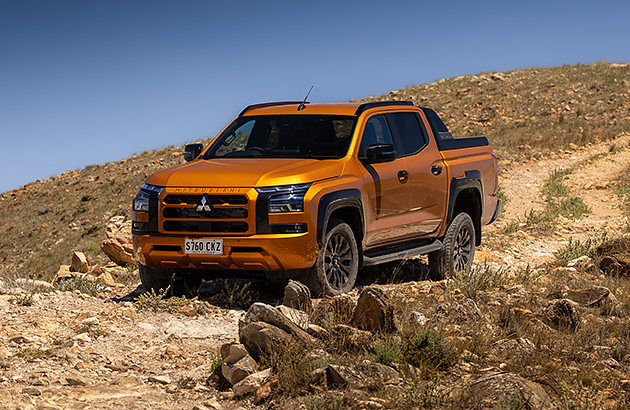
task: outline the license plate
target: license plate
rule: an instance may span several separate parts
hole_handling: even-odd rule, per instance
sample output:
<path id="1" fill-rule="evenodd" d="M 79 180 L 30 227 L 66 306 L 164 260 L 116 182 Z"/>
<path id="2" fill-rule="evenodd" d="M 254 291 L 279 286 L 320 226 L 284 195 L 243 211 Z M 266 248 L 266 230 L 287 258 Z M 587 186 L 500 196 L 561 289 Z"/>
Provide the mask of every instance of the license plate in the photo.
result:
<path id="1" fill-rule="evenodd" d="M 194 254 L 217 255 L 223 255 L 223 239 L 194 239 L 186 238 L 184 244 L 184 254 Z"/>

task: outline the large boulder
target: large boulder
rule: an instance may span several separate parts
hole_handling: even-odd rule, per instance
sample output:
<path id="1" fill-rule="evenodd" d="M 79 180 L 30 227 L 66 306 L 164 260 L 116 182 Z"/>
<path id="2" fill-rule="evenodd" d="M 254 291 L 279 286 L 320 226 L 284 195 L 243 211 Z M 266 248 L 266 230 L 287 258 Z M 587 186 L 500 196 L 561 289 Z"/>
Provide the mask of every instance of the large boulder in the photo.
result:
<path id="1" fill-rule="evenodd" d="M 294 323 L 282 313 L 279 309 L 263 303 L 257 302 L 252 304 L 243 318 L 239 322 L 239 334 L 248 324 L 256 322 L 264 322 L 274 326 L 285 332 L 308 346 L 314 345 L 318 345 L 320 342 Z"/>
<path id="2" fill-rule="evenodd" d="M 273 325 L 263 322 L 252 322 L 239 329 L 239 339 L 241 343 L 256 360 L 260 360 L 261 357 L 275 353 L 284 349 L 293 344 L 295 340 L 290 334 Z"/>
<path id="3" fill-rule="evenodd" d="M 384 292 L 377 288 L 368 287 L 363 289 L 360 294 L 359 298 L 352 317 L 352 323 L 360 329 L 377 332 L 383 332 L 388 333 L 396 330 L 396 324 L 394 320 L 394 313 L 393 308 Z"/>
<path id="4" fill-rule="evenodd" d="M 114 262 L 121 266 L 125 266 L 134 262 L 133 253 L 133 247 L 131 235 L 131 221 L 124 221 L 125 217 L 123 216 L 113 216 L 110 220 L 106 228 L 107 239 L 103 241 L 101 248 L 106 255 Z"/>
<path id="5" fill-rule="evenodd" d="M 342 387 L 344 386 L 355 389 L 360 389 L 381 387 L 384 384 L 398 384 L 401 380 L 399 373 L 394 369 L 388 366 L 382 364 L 371 362 L 367 360 L 357 365 L 349 366 L 329 365 L 326 370 L 328 380 L 333 386 Z"/>
<path id="6" fill-rule="evenodd" d="M 497 409 L 497 404 L 509 402 L 514 404 L 513 408 L 528 410 L 551 410 L 556 408 L 551 398 L 541 385 L 511 373 L 499 372 L 489 374 L 456 388 L 453 392 L 451 398 L 458 408 L 471 408 L 483 410 Z"/>
<path id="7" fill-rule="evenodd" d="M 604 287 L 595 286 L 593 287 L 574 290 L 570 290 L 555 292 L 549 295 L 549 299 L 568 299 L 577 303 L 582 307 L 586 307 L 590 308 L 599 307 L 612 308 L 616 307 L 619 303 L 615 296 L 611 292 L 608 288 Z"/>

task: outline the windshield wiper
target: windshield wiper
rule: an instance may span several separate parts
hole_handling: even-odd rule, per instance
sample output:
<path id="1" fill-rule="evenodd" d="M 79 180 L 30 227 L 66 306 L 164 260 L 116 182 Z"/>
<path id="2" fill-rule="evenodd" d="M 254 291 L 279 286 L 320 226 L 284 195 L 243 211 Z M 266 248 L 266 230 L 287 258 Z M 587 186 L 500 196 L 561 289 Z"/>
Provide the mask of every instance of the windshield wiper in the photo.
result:
<path id="1" fill-rule="evenodd" d="M 339 159 L 339 157 L 338 156 L 330 155 L 315 155 L 311 153 L 308 153 L 305 157 L 305 158 L 310 159 L 316 159 L 320 160 L 329 159 Z"/>

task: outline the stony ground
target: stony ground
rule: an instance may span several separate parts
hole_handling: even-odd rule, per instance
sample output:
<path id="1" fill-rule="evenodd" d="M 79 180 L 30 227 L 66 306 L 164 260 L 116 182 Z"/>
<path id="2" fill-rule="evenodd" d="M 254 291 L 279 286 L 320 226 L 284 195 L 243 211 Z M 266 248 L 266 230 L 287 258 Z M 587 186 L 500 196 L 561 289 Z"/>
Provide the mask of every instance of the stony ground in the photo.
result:
<path id="1" fill-rule="evenodd" d="M 139 283 L 107 289 L 95 297 L 77 291 L 55 291 L 34 294 L 32 300 L 9 294 L 0 294 L 0 409 L 152 409 L 255 408 L 249 400 L 233 400 L 228 392 L 217 390 L 217 384 L 208 381 L 217 350 L 223 343 L 236 341 L 238 337 L 237 322 L 244 312 L 205 300 L 191 300 L 170 310 L 145 308 L 134 302 L 142 290 Z M 619 208 L 619 200 L 612 190 L 614 179 L 630 165 L 630 150 L 621 149 L 581 167 L 571 175 L 567 185 L 588 203 L 593 212 L 582 220 L 562 222 L 556 231 L 548 235 L 533 235 L 522 229 L 505 237 L 501 233 L 502 228 L 531 209 L 542 209 L 545 204 L 540 192 L 541 185 L 554 169 L 584 164 L 596 154 L 610 152 L 611 141 L 541 159 L 502 164 L 500 182 L 510 200 L 501 219 L 485 231 L 485 241 L 476 258 L 504 266 L 541 265 L 553 259 L 554 252 L 570 240 L 597 236 L 605 232 L 620 232 L 626 223 Z M 417 281 L 412 284 L 388 285 L 387 289 L 395 292 L 398 285 L 402 290 L 444 299 L 433 291 L 444 286 L 426 281 Z M 467 381 L 484 370 L 464 362 L 456 368 L 457 376 Z M 630 136 L 614 141 L 617 147 L 627 147 Z M 300 405 L 299 399 L 292 402 L 296 409 Z M 274 408 L 273 403 L 266 403 L 264 408 Z"/>

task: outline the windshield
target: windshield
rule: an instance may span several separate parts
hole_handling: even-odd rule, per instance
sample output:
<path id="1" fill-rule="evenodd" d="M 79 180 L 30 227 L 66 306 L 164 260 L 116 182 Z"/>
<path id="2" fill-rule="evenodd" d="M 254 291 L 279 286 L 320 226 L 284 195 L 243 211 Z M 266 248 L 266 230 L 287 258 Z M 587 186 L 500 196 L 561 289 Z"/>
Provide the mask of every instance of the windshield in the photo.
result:
<path id="1" fill-rule="evenodd" d="M 343 116 L 317 115 L 268 115 L 266 116 L 246 116 L 237 118 L 216 140 L 204 155 L 204 159 L 215 158 L 247 158 L 252 157 L 338 159 L 346 155 L 357 117 Z"/>

